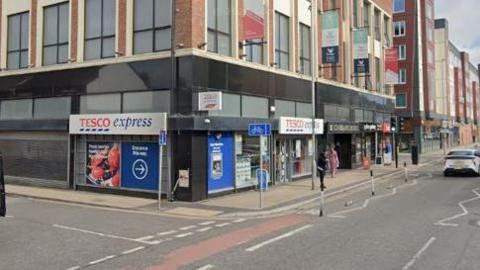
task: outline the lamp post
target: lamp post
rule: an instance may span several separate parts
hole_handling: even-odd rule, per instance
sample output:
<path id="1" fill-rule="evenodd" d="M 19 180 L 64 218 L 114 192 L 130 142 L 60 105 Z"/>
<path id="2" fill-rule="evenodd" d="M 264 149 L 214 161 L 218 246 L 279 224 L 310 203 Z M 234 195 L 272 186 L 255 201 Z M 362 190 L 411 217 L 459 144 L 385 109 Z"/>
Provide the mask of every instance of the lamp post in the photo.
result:
<path id="1" fill-rule="evenodd" d="M 310 40 L 311 60 L 311 91 L 312 113 L 312 142 L 313 146 L 312 169 L 312 176 L 311 187 L 313 191 L 315 188 L 315 184 L 317 168 L 316 161 L 317 157 L 316 130 L 316 121 L 315 123 L 316 115 L 316 103 L 315 86 L 317 66 L 316 46 L 317 42 L 316 27 L 315 20 L 315 16 L 317 8 L 316 1 L 312 0 L 310 8 L 311 14 L 311 27 Z"/>

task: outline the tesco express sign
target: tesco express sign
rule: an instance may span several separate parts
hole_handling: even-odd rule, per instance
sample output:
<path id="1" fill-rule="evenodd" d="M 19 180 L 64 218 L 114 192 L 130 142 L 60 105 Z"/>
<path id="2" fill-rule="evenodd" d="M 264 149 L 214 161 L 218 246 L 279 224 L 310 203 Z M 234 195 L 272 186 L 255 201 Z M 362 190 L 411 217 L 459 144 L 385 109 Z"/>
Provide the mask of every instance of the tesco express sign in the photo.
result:
<path id="1" fill-rule="evenodd" d="M 123 135 L 158 135 L 161 130 L 167 130 L 167 113 L 138 113 L 136 114 L 98 114 L 76 115 L 70 115 L 69 130 L 70 134 Z"/>

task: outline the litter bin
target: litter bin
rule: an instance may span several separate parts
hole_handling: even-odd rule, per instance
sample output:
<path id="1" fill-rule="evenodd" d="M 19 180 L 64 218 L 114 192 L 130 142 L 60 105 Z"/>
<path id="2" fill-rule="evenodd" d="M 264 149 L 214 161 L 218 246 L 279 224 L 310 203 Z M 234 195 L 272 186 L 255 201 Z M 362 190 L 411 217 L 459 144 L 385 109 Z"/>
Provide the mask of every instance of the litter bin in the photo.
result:
<path id="1" fill-rule="evenodd" d="M 419 159 L 418 146 L 416 145 L 412 145 L 411 148 L 411 154 L 412 164 L 414 165 L 418 165 Z"/>
<path id="2" fill-rule="evenodd" d="M 0 216 L 4 217 L 6 214 L 6 208 L 5 187 L 4 180 L 3 161 L 3 157 L 1 153 L 0 154 Z"/>

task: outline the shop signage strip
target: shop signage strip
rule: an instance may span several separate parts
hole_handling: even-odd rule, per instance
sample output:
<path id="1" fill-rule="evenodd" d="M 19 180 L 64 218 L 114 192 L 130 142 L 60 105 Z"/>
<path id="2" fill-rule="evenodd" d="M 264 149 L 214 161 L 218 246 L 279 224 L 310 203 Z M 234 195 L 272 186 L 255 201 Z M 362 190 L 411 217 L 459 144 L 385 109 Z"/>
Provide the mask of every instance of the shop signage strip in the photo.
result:
<path id="1" fill-rule="evenodd" d="M 280 117 L 279 122 L 279 134 L 312 134 L 312 119 L 306 118 L 281 117 Z M 323 119 L 315 119 L 315 134 L 324 134 L 324 123 Z"/>
<path id="2" fill-rule="evenodd" d="M 71 115 L 69 125 L 69 134 L 75 134 L 107 135 L 159 135 L 160 131 L 167 130 L 167 113 L 137 113 L 135 114 L 98 114 L 76 115 Z"/>

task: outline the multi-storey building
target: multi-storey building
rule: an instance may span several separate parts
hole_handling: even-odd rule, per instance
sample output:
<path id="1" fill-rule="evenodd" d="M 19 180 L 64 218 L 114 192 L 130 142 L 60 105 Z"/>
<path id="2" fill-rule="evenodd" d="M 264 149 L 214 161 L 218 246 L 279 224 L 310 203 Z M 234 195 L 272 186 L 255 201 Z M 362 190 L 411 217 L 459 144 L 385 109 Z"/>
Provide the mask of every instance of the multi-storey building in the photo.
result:
<path id="1" fill-rule="evenodd" d="M 342 1 L 272 0 L 176 0 L 174 13 L 169 0 L 1 0 L 0 5 L 1 22 L 0 55 L 0 147 L 4 157 L 5 171 L 8 180 L 78 189 L 155 194 L 158 188 L 159 168 L 163 168 L 162 191 L 169 194 L 178 178 L 177 199 L 200 200 L 212 195 L 255 186 L 255 170 L 264 167 L 260 160 L 270 160 L 272 183 L 280 183 L 311 175 L 313 153 L 335 143 L 341 146 L 340 161 L 343 168 L 358 167 L 363 156 L 375 158 L 394 107 L 393 91 L 385 85 L 383 76 L 384 50 L 391 45 L 391 0 Z M 367 29 L 366 45 L 370 72 L 356 77 L 354 65 L 353 29 Z M 318 136 L 318 145 L 313 144 L 307 127 L 312 116 L 311 88 L 312 74 L 315 88 L 315 117 L 326 121 L 325 133 Z M 259 138 L 248 136 L 248 124 L 255 122 L 271 123 L 273 127 L 271 141 L 265 145 L 271 152 L 264 152 Z M 161 112 L 168 113 L 168 142 L 159 166 L 158 128 L 163 125 Z M 321 53 L 327 43 L 338 61 L 327 61 Z M 318 41 L 312 51 L 312 32 Z M 329 29 L 327 40 L 322 40 L 322 32 Z"/>

